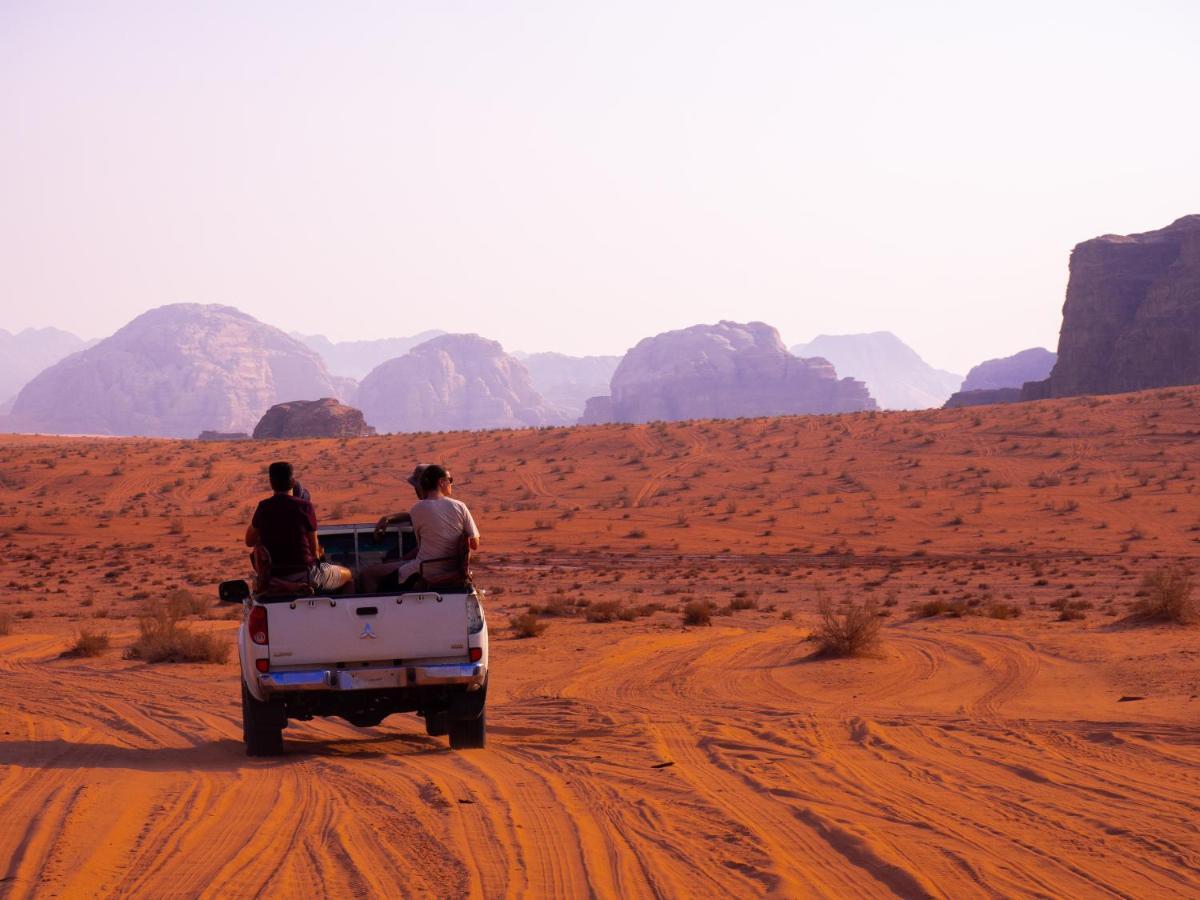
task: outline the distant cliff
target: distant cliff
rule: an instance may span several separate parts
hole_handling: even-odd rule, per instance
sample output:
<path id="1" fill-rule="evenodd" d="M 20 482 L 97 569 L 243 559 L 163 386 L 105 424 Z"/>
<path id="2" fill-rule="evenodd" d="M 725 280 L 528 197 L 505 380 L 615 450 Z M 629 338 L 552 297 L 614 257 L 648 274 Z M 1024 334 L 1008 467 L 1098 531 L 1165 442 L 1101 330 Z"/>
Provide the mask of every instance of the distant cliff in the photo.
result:
<path id="1" fill-rule="evenodd" d="M 572 420 L 582 415 L 589 397 L 608 393 L 611 378 L 621 360 L 620 356 L 594 356 L 576 357 L 553 352 L 543 352 L 531 354 L 513 353 L 528 369 L 534 387 L 548 403 L 556 407 Z"/>
<path id="2" fill-rule="evenodd" d="M 931 367 L 911 348 L 889 331 L 844 335 L 820 335 L 811 342 L 791 347 L 791 354 L 803 358 L 824 358 L 833 364 L 838 374 L 863 381 L 878 404 L 885 409 L 919 409 L 940 407 L 958 387 L 962 379 L 960 375 Z"/>
<path id="3" fill-rule="evenodd" d="M 23 386 L 43 370 L 71 354 L 90 346 L 96 342 L 87 342 L 73 334 L 54 328 L 37 329 L 27 328 L 15 335 L 0 327 L 0 404 L 12 401 Z"/>
<path id="4" fill-rule="evenodd" d="M 1158 231 L 1124 236 L 1108 235 L 1078 244 L 1071 253 L 1070 270 L 1056 365 L 1047 379 L 1025 385 L 1024 399 L 1122 392 L 1164 386 L 1200 383 L 1200 215 L 1189 215 Z"/>
<path id="5" fill-rule="evenodd" d="M 714 325 L 699 325 L 646 338 L 626 354 L 611 380 L 611 415 L 615 421 L 638 422 L 700 418 L 729 418 L 804 413 L 827 413 L 877 408 L 864 383 L 849 378 L 839 379 L 833 366 L 823 359 L 800 359 L 787 352 L 775 328 L 759 322 L 745 324 L 723 321 Z M 599 398 L 589 401 L 589 421 L 596 420 L 607 405 Z"/>
<path id="6" fill-rule="evenodd" d="M 359 387 L 357 403 L 371 423 L 382 432 L 400 432 L 504 428 L 565 424 L 569 421 L 535 390 L 525 365 L 504 352 L 500 344 L 473 334 L 448 334 L 423 343 L 406 354 L 381 364 L 364 378 Z"/>
<path id="7" fill-rule="evenodd" d="M 1024 350 L 1007 357 L 988 360 L 973 367 L 968 373 L 959 390 L 963 392 L 1009 388 L 1020 389 L 1026 382 L 1040 380 L 1049 376 L 1057 358 L 1055 353 L 1040 347 Z"/>
<path id="8" fill-rule="evenodd" d="M 323 335 L 306 335 L 292 332 L 291 336 L 320 354 L 330 372 L 334 375 L 360 380 L 380 364 L 402 355 L 418 345 L 446 333 L 440 330 L 428 330 L 409 337 L 380 338 L 367 340 L 333 341 Z"/>
<path id="9" fill-rule="evenodd" d="M 193 437 L 201 431 L 249 432 L 269 406 L 282 400 L 338 396 L 336 385 L 317 354 L 279 330 L 229 306 L 178 304 L 158 308 L 140 315 L 110 337 L 53 365 L 28 383 L 15 400 L 11 417 L 26 427 L 48 432 Z"/>

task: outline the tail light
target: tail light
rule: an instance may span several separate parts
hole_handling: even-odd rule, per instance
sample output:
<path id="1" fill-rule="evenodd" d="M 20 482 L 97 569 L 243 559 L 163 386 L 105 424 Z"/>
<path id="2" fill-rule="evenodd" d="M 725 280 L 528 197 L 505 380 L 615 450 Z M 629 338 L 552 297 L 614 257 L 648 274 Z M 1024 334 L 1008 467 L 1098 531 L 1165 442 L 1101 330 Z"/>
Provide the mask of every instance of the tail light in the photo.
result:
<path id="1" fill-rule="evenodd" d="M 471 662 L 477 662 L 481 660 L 482 656 L 482 647 L 469 647 L 469 658 Z"/>
<path id="2" fill-rule="evenodd" d="M 257 672 L 266 673 L 270 671 L 270 664 L 268 659 L 262 658 L 255 661 Z"/>
<path id="3" fill-rule="evenodd" d="M 255 606 L 251 609 L 248 621 L 248 630 L 252 641 L 256 644 L 267 646 L 269 637 L 266 608 L 262 606 Z"/>

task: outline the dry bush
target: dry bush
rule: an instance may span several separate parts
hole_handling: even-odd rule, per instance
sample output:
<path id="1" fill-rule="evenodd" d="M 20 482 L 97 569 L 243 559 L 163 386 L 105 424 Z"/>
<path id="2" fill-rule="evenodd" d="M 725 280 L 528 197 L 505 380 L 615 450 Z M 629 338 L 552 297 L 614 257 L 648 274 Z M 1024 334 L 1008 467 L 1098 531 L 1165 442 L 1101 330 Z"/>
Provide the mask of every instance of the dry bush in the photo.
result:
<path id="1" fill-rule="evenodd" d="M 105 632 L 94 632 L 84 627 L 79 632 L 76 643 L 61 655 L 65 657 L 96 657 L 108 649 L 110 645 L 109 635 Z"/>
<path id="2" fill-rule="evenodd" d="M 869 655 L 878 650 L 882 624 L 876 600 L 869 598 L 860 604 L 848 603 L 840 615 L 826 597 L 820 597 L 818 601 L 818 613 L 820 621 L 812 637 L 818 644 L 817 655 L 836 657 L 849 657 Z"/>
<path id="3" fill-rule="evenodd" d="M 573 599 L 563 596 L 554 596 L 545 605 L 531 604 L 527 610 L 529 614 L 559 617 L 565 617 L 575 615 L 577 611 Z"/>
<path id="4" fill-rule="evenodd" d="M 754 609 L 758 609 L 758 599 L 746 596 L 736 596 L 729 602 L 730 609 L 736 611 Z"/>
<path id="5" fill-rule="evenodd" d="M 166 601 L 171 612 L 178 620 L 190 615 L 203 615 L 212 605 L 209 599 L 183 588 L 179 588 L 167 594 Z"/>
<path id="6" fill-rule="evenodd" d="M 1162 567 L 1146 575 L 1143 579 L 1139 593 L 1142 597 L 1134 604 L 1133 613 L 1136 618 L 1148 621 L 1165 621 L 1180 624 L 1190 624 L 1200 621 L 1200 604 L 1193 594 L 1194 585 L 1191 573 L 1181 565 L 1172 565 Z"/>
<path id="7" fill-rule="evenodd" d="M 587 607 L 584 614 L 586 621 L 593 623 L 608 623 L 615 620 L 630 621 L 636 616 L 636 610 L 626 607 L 618 601 L 611 600 L 593 603 Z"/>
<path id="8" fill-rule="evenodd" d="M 13 618 L 8 612 L 0 612 L 0 637 L 11 634 Z"/>
<path id="9" fill-rule="evenodd" d="M 1018 606 L 1000 601 L 996 601 L 986 608 L 986 615 L 991 618 L 996 619 L 1007 619 L 1019 617 L 1021 614 L 1021 610 Z"/>
<path id="10" fill-rule="evenodd" d="M 686 603 L 682 613 L 683 624 L 693 626 L 710 625 L 713 612 L 712 604 L 708 601 L 696 599 Z"/>
<path id="11" fill-rule="evenodd" d="M 540 621 L 536 616 L 530 613 L 525 613 L 511 618 L 509 623 L 517 638 L 530 638 L 538 636 L 547 629 L 548 624 Z"/>
<path id="12" fill-rule="evenodd" d="M 128 656 L 151 663 L 164 662 L 198 662 L 223 663 L 228 659 L 231 647 L 229 642 L 211 633 L 193 631 L 180 620 L 187 614 L 187 604 L 176 595 L 189 592 L 177 592 L 163 601 L 149 601 L 139 620 L 139 636 L 129 650 Z"/>

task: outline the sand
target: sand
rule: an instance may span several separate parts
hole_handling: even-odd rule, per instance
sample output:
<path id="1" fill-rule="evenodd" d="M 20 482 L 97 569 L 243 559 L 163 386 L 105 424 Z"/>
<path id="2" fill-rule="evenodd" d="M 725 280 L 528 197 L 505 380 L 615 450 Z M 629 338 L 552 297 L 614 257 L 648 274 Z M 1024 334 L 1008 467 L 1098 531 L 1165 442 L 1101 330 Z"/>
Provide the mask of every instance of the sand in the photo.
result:
<path id="1" fill-rule="evenodd" d="M 0 527 L 5 553 L 0 608 L 10 631 L 0 639 L 0 896 L 296 896 L 1195 896 L 1200 890 L 1200 648 L 1198 628 L 1127 620 L 1145 573 L 1196 557 L 1200 516 L 1195 490 L 1200 388 L 969 410 L 226 445 L 149 439 L 0 438 Z M 412 462 L 445 459 L 485 535 L 476 567 L 493 633 L 488 749 L 454 753 L 407 715 L 362 730 L 335 718 L 290 725 L 282 759 L 247 759 L 241 746 L 237 664 L 148 664 L 124 657 L 144 607 L 181 588 L 211 598 L 218 580 L 245 572 L 241 534 L 273 458 L 293 459 L 324 520 L 363 521 L 407 506 Z M 817 594 L 842 602 L 874 599 L 886 616 L 879 653 L 849 660 L 812 658 Z M 549 604 L 574 615 L 545 616 L 542 635 L 521 640 L 506 626 L 510 617 Z M 81 628 L 107 632 L 113 646 L 97 658 L 62 658 Z M 643 613 L 630 621 L 587 622 L 575 603 L 613 601 Z M 679 608 L 695 598 L 725 607 L 708 627 L 683 627 Z M 236 625 L 216 606 L 190 624 L 231 638 Z M 921 605 L 940 600 L 959 614 L 921 615 Z M 998 604 L 1020 615 L 993 619 Z"/>

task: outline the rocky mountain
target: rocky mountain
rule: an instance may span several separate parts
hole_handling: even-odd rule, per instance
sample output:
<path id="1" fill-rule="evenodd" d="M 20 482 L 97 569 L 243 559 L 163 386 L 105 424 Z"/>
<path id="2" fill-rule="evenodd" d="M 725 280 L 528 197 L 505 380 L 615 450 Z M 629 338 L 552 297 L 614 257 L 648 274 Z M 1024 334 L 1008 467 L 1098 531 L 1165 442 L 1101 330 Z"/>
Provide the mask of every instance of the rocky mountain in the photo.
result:
<path id="1" fill-rule="evenodd" d="M 1021 388 L 1025 382 L 1045 379 L 1050 373 L 1057 358 L 1056 354 L 1044 348 L 1036 347 L 1021 351 L 1011 356 L 988 360 L 973 367 L 968 373 L 959 390 L 963 392 L 1009 388 Z"/>
<path id="2" fill-rule="evenodd" d="M 514 353 L 513 356 L 520 360 L 528 370 L 534 387 L 547 402 L 559 408 L 572 420 L 580 417 L 583 413 L 587 400 L 593 396 L 607 394 L 612 376 L 621 360 L 620 356 L 595 356 L 575 357 L 552 352 L 530 354 Z"/>
<path id="3" fill-rule="evenodd" d="M 723 321 L 713 325 L 699 325 L 646 338 L 626 354 L 611 380 L 611 411 L 613 420 L 624 422 L 842 412 L 877 408 L 864 383 L 848 378 L 839 379 L 833 365 L 822 359 L 801 359 L 787 352 L 775 328 L 760 322 L 744 324 Z M 602 410 L 604 401 L 588 402 L 594 416 Z"/>
<path id="4" fill-rule="evenodd" d="M 385 362 L 369 373 L 360 384 L 357 402 L 368 420 L 383 432 L 400 432 L 505 428 L 567 424 L 571 420 L 546 402 L 533 386 L 529 372 L 521 362 L 504 352 L 500 344 L 473 334 L 448 334 L 427 341 L 400 357 Z"/>
<path id="5" fill-rule="evenodd" d="M 23 388 L 13 405 L 12 418 L 28 427 L 47 432 L 192 437 L 205 429 L 225 432 L 250 431 L 266 409 L 279 401 L 337 396 L 335 384 L 318 354 L 278 330 L 226 305 L 177 304 L 158 308 L 140 315 L 110 337 L 49 367 Z"/>
<path id="6" fill-rule="evenodd" d="M 883 409 L 919 409 L 940 407 L 958 387 L 962 379 L 961 375 L 933 368 L 911 348 L 889 331 L 870 333 L 842 335 L 820 335 L 810 342 L 792 347 L 791 354 L 803 358 L 823 358 L 832 363 L 839 374 L 863 381 Z"/>
<path id="7" fill-rule="evenodd" d="M 978 389 L 956 392 L 947 400 L 943 407 L 949 409 L 1003 403 L 1019 402 L 1022 398 L 1022 388 L 994 388 L 992 389 Z"/>
<path id="8" fill-rule="evenodd" d="M 1107 235 L 1081 243 L 1073 249 L 1056 364 L 1047 380 L 1027 383 L 1023 391 L 1024 399 L 1124 392 L 1163 386 L 1200 383 L 1200 215 L 1189 215 L 1160 230 L 1130 235 Z"/>
<path id="9" fill-rule="evenodd" d="M 0 404 L 5 404 L 13 400 L 22 387 L 41 371 L 69 355 L 92 345 L 96 341 L 85 341 L 73 334 L 51 327 L 37 329 L 27 328 L 16 334 L 0 328 Z M 5 410 L 0 405 L 0 414 Z"/>
<path id="10" fill-rule="evenodd" d="M 305 335 L 293 332 L 291 336 L 320 354 L 330 372 L 335 375 L 360 380 L 380 364 L 404 354 L 414 347 L 446 332 L 439 330 L 430 330 L 408 337 L 388 338 L 334 342 L 323 335 Z"/>
<path id="11" fill-rule="evenodd" d="M 267 411 L 254 429 L 253 438 L 258 439 L 342 438 L 349 437 L 361 437 L 375 434 L 375 429 L 366 424 L 362 411 L 343 404 L 333 397 L 317 400 L 291 401 L 274 405 Z"/>

